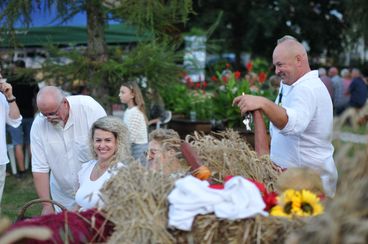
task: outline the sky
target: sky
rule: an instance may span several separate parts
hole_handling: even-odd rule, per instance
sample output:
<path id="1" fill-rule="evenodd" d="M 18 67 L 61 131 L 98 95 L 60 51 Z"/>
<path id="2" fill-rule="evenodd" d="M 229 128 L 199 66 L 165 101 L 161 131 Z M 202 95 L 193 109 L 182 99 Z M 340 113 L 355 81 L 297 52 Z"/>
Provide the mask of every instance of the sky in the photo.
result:
<path id="1" fill-rule="evenodd" d="M 48 15 L 43 12 L 37 12 L 33 14 L 32 18 L 32 22 L 33 22 L 31 26 L 33 27 L 48 26 L 52 26 L 59 25 L 59 21 L 52 22 L 56 15 L 55 13 L 50 13 L 52 14 Z M 61 25 L 68 26 L 81 26 L 81 25 L 85 26 L 86 24 L 86 14 L 84 13 L 78 13 L 75 17 L 66 23 L 65 23 Z"/>
<path id="2" fill-rule="evenodd" d="M 33 12 L 32 15 L 32 23 L 29 27 L 33 27 L 54 26 L 58 25 L 69 26 L 86 26 L 87 19 L 86 14 L 85 12 L 80 12 L 70 20 L 66 23 L 60 24 L 60 20 L 54 21 L 53 20 L 56 16 L 56 12 L 55 7 L 50 11 L 52 12 L 45 11 L 42 9 Z M 15 25 L 15 27 L 19 28 L 24 27 L 23 23 L 20 22 Z M 44 7 L 44 1 L 46 0 L 41 0 L 41 9 L 43 5 Z M 119 22 L 113 21 L 109 21 L 110 24 L 118 23 Z"/>

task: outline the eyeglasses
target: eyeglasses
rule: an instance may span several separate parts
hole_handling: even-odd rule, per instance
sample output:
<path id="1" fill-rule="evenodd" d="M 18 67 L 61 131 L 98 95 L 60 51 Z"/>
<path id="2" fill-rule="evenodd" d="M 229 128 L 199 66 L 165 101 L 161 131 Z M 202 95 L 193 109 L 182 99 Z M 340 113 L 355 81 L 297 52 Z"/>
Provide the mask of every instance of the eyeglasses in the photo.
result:
<path id="1" fill-rule="evenodd" d="M 157 154 L 157 153 L 161 151 L 160 149 L 156 149 L 153 148 L 149 149 L 150 150 L 144 152 L 144 155 L 147 157 L 149 155 L 153 156 Z"/>
<path id="2" fill-rule="evenodd" d="M 42 113 L 41 111 L 41 114 L 45 117 L 49 117 L 56 116 L 58 113 L 60 109 L 62 104 L 63 104 L 65 100 L 63 99 L 62 101 L 58 106 L 56 110 L 56 111 L 48 113 Z"/>

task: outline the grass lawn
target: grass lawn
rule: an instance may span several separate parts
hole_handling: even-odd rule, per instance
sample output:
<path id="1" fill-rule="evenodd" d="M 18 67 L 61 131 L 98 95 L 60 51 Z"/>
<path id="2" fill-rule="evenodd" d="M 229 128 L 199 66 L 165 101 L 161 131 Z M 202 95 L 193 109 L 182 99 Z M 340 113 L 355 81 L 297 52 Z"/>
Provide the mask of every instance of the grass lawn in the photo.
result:
<path id="1" fill-rule="evenodd" d="M 31 200 L 38 198 L 34 187 L 33 180 L 31 172 L 27 172 L 27 174 L 21 179 L 17 178 L 13 175 L 6 176 L 5 185 L 2 201 L 1 203 L 2 215 L 7 216 L 11 221 L 15 221 L 18 215 L 18 212 L 21 210 L 25 203 L 29 202 Z M 41 206 L 38 204 L 28 208 L 25 215 L 28 216 L 35 216 L 40 214 L 41 210 Z"/>

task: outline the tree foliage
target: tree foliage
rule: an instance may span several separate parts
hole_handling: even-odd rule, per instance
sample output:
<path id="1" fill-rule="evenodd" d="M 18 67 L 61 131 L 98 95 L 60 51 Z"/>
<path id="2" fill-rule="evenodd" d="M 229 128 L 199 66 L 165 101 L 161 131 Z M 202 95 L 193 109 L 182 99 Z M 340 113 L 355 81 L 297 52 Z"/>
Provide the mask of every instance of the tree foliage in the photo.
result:
<path id="1" fill-rule="evenodd" d="M 157 85 L 178 80 L 179 68 L 177 63 L 181 55 L 175 52 L 179 42 L 177 25 L 186 22 L 189 14 L 192 10 L 192 4 L 191 0 L 87 0 L 37 0 L 33 1 L 23 0 L 5 0 L 0 3 L 0 24 L 7 33 L 13 33 L 15 23 L 22 22 L 24 26 L 29 26 L 32 22 L 31 16 L 33 12 L 42 11 L 50 12 L 55 8 L 58 14 L 55 20 L 59 23 L 64 23 L 80 12 L 86 12 L 87 16 L 88 44 L 84 53 L 78 52 L 65 52 L 51 48 L 53 56 L 63 56 L 74 60 L 71 64 L 60 66 L 51 60 L 45 64 L 44 72 L 55 80 L 65 81 L 82 80 L 87 81 L 94 94 L 106 106 L 116 95 L 116 88 L 121 82 L 123 78 L 145 76 L 150 84 Z M 131 52 L 127 53 L 117 49 L 107 50 L 103 28 L 110 17 L 131 23 L 143 31 L 150 31 L 153 36 L 151 41 L 146 43 L 140 43 L 133 48 Z"/>
<path id="2" fill-rule="evenodd" d="M 368 22 L 368 1 L 364 0 L 345 0 L 346 10 L 347 16 L 349 19 L 351 23 L 352 28 L 350 34 L 355 37 L 364 37 L 366 45 L 368 42 L 368 28 L 367 30 Z"/>
<path id="3" fill-rule="evenodd" d="M 192 0 L 119 0 L 105 0 L 105 5 L 112 9 L 111 10 L 113 17 L 126 21 L 138 27 L 143 31 L 149 31 L 155 34 L 156 36 L 177 34 L 180 29 L 177 28 L 177 25 L 188 21 L 188 17 L 192 10 Z"/>
<path id="4" fill-rule="evenodd" d="M 197 1 L 193 8 L 197 14 L 189 21 L 188 26 L 200 26 L 205 29 L 209 27 L 216 17 L 219 12 L 223 11 L 223 17 L 219 26 L 212 36 L 212 40 L 216 40 L 216 43 L 221 43 L 225 49 L 238 55 L 243 51 L 250 52 L 252 55 L 270 58 L 277 39 L 287 34 L 295 37 L 308 43 L 310 50 L 312 56 L 320 55 L 325 48 L 330 56 L 336 55 L 343 49 L 346 37 L 344 35 L 347 28 L 347 24 L 345 19 L 339 17 L 344 15 L 345 10 L 343 2 L 331 0 L 304 1 L 292 0 L 247 0 L 241 1 L 231 0 L 225 1 L 207 0 Z"/>

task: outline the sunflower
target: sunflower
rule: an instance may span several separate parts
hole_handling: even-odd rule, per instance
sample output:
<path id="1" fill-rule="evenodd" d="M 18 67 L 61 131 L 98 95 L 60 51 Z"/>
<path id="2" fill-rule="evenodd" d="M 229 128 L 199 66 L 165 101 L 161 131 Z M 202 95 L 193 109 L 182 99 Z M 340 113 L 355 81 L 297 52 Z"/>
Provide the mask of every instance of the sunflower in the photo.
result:
<path id="1" fill-rule="evenodd" d="M 277 196 L 278 205 L 272 208 L 270 214 L 274 216 L 290 217 L 295 216 L 314 216 L 323 213 L 323 207 L 320 203 L 319 198 L 313 193 L 307 190 L 295 191 L 297 190 L 289 189 L 284 192 L 278 197 Z"/>
<path id="2" fill-rule="evenodd" d="M 302 190 L 301 193 L 301 209 L 303 213 L 302 217 L 303 216 L 315 216 L 320 214 L 323 213 L 324 209 L 322 205 L 318 196 L 311 192 L 307 190 Z"/>

